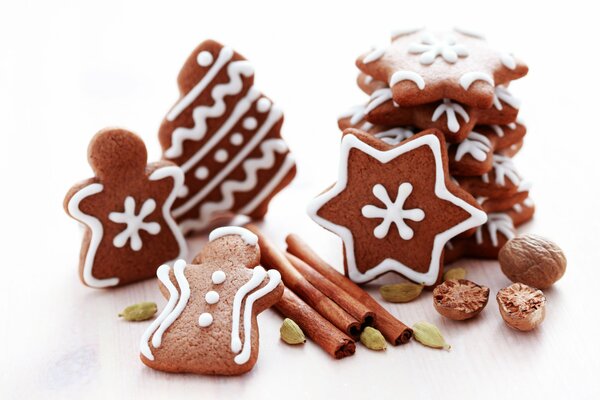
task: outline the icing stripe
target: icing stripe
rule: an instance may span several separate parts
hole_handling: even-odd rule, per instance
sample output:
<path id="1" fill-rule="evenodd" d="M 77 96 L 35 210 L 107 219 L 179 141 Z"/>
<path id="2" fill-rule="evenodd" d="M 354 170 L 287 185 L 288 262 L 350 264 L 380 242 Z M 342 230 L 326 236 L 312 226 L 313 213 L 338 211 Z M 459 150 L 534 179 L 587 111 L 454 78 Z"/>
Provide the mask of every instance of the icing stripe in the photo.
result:
<path id="1" fill-rule="evenodd" d="M 244 341 L 242 350 L 234 359 L 235 363 L 239 365 L 246 363 L 250 359 L 251 352 L 252 314 L 253 316 L 252 309 L 255 301 L 271 292 L 278 286 L 281 281 L 281 276 L 279 272 L 275 270 L 269 270 L 268 273 L 269 281 L 265 286 L 251 294 L 246 300 L 244 307 Z"/>
<path id="2" fill-rule="evenodd" d="M 382 104 L 392 99 L 392 93 L 391 89 L 387 88 L 379 89 L 372 93 L 371 97 L 364 111 L 367 114 L 374 110 Z"/>
<path id="3" fill-rule="evenodd" d="M 269 182 L 263 189 L 260 193 L 253 197 L 252 201 L 248 203 L 245 207 L 241 209 L 239 213 L 243 215 L 247 215 L 253 212 L 265 199 L 268 195 L 272 193 L 277 186 L 284 178 L 290 170 L 294 167 L 295 163 L 293 156 L 290 154 L 288 154 L 284 162 L 275 176 Z"/>
<path id="4" fill-rule="evenodd" d="M 211 242 L 225 236 L 230 235 L 238 235 L 243 239 L 245 243 L 251 246 L 256 246 L 258 242 L 258 237 L 252 232 L 242 227 L 236 226 L 228 226 L 215 229 L 209 234 L 209 242 Z M 213 277 L 213 283 L 220 283 L 215 281 Z"/>
<path id="5" fill-rule="evenodd" d="M 246 61 L 236 61 L 229 64 L 227 70 L 229 82 L 214 86 L 211 94 L 214 104 L 210 106 L 200 105 L 193 110 L 194 127 L 190 128 L 184 127 L 179 127 L 174 130 L 171 136 L 172 144 L 165 152 L 166 157 L 173 158 L 180 156 L 183 152 L 183 142 L 186 140 L 200 140 L 205 136 L 207 129 L 207 119 L 221 117 L 226 111 L 227 107 L 224 98 L 229 95 L 237 95 L 244 89 L 242 76 L 249 77 L 253 75 L 254 71 L 250 63 Z"/>
<path id="6" fill-rule="evenodd" d="M 263 142 L 260 146 L 263 156 L 259 158 L 249 159 L 243 162 L 242 167 L 245 173 L 246 178 L 242 181 L 236 181 L 230 180 L 223 183 L 220 187 L 220 191 L 223 199 L 219 202 L 209 202 L 201 205 L 200 210 L 199 217 L 201 221 L 205 220 L 211 215 L 218 211 L 231 209 L 234 204 L 234 192 L 246 192 L 255 188 L 258 182 L 258 170 L 271 168 L 275 164 L 276 158 L 276 153 L 285 153 L 288 149 L 285 143 L 282 139 L 271 139 Z"/>
<path id="7" fill-rule="evenodd" d="M 171 313 L 177 302 L 179 297 L 179 293 L 171 281 L 169 275 L 170 268 L 166 263 L 158 268 L 157 272 L 157 276 L 160 281 L 167 289 L 169 293 L 169 299 L 167 304 L 160 314 L 151 324 L 146 330 L 143 335 L 140 342 L 140 351 L 148 360 L 155 360 L 148 344 L 151 336 L 170 313 Z"/>
<path id="8" fill-rule="evenodd" d="M 205 185 L 201 191 L 197 193 L 182 205 L 173 211 L 173 216 L 178 217 L 187 212 L 209 194 L 246 156 L 252 151 L 275 124 L 279 120 L 280 120 L 283 114 L 276 106 L 273 106 L 267 118 L 263 124 L 244 148 L 233 158 L 231 162 L 220 171 L 210 182 Z"/>
<path id="9" fill-rule="evenodd" d="M 468 90 L 473 83 L 480 80 L 486 82 L 492 86 L 494 86 L 494 81 L 492 77 L 486 73 L 477 71 L 469 72 L 463 74 L 460 78 L 460 84 L 464 90 Z"/>
<path id="10" fill-rule="evenodd" d="M 179 193 L 184 184 L 184 175 L 182 169 L 176 166 L 167 166 L 156 169 L 149 177 L 149 180 L 154 181 L 158 181 L 167 178 L 172 178 L 174 182 L 173 189 L 163 204 L 162 211 L 164 220 L 172 232 L 179 246 L 180 251 L 177 257 L 173 260 L 171 262 L 181 258 L 184 258 L 187 252 L 187 245 L 182 233 L 171 215 L 171 208 Z"/>
<path id="11" fill-rule="evenodd" d="M 197 152 L 184 163 L 181 166 L 184 172 L 188 172 L 193 167 L 232 129 L 241 118 L 250 108 L 253 102 L 260 96 L 260 92 L 256 88 L 252 87 L 244 98 L 237 103 L 233 111 L 229 117 L 225 122 L 210 138 L 204 146 L 200 148 Z"/>
<path id="12" fill-rule="evenodd" d="M 258 266 L 253 269 L 253 273 L 251 279 L 242 286 L 238 290 L 234 296 L 232 308 L 232 319 L 231 342 L 231 350 L 237 354 L 242 350 L 242 343 L 239 336 L 240 326 L 240 315 L 242 302 L 245 296 L 260 285 L 267 275 L 267 273 L 262 266 Z"/>
<path id="13" fill-rule="evenodd" d="M 401 70 L 395 72 L 392 76 L 390 82 L 390 87 L 392 87 L 396 84 L 402 81 L 407 80 L 414 82 L 421 91 L 425 88 L 425 82 L 423 78 L 417 73 L 413 71 Z"/>
<path id="14" fill-rule="evenodd" d="M 230 61 L 234 53 L 232 49 L 225 46 L 220 52 L 216 62 L 209 70 L 206 74 L 171 110 L 166 117 L 168 121 L 172 121 L 176 119 L 185 108 L 186 108 L 195 100 L 217 75 L 225 64 Z"/>
<path id="15" fill-rule="evenodd" d="M 77 220 L 85 224 L 91 231 L 91 238 L 84 262 L 83 271 L 83 280 L 87 286 L 98 288 L 103 288 L 118 285 L 119 278 L 98 279 L 93 276 L 92 270 L 97 249 L 103 237 L 103 225 L 96 217 L 83 213 L 79 208 L 81 201 L 90 196 L 94 195 L 103 191 L 103 185 L 99 183 L 93 183 L 81 189 L 73 195 L 68 204 L 68 211 L 71 216 Z"/>

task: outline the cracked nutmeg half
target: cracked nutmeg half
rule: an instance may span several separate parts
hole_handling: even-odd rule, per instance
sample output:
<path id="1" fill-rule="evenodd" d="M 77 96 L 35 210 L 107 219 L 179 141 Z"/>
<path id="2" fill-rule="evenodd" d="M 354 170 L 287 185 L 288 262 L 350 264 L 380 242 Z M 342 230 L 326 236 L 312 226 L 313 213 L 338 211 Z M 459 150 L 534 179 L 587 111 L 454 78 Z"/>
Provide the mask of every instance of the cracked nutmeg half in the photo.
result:
<path id="1" fill-rule="evenodd" d="M 521 283 L 515 283 L 505 288 L 500 290 L 496 296 L 502 318 L 512 328 L 521 331 L 528 331 L 532 330 L 541 324 L 545 317 L 545 309 L 546 299 L 543 292 Z"/>
<path id="2" fill-rule="evenodd" d="M 479 314 L 487 304 L 489 296 L 489 288 L 478 285 L 466 279 L 450 279 L 437 286 L 433 291 L 433 301 L 435 309 L 442 315 L 453 320 L 464 320 L 472 318 Z"/>
<path id="3" fill-rule="evenodd" d="M 347 277 L 358 283 L 368 282 L 387 272 L 396 272 L 419 284 L 434 285 L 441 277 L 441 264 L 445 244 L 452 238 L 484 223 L 488 219 L 474 198 L 453 182 L 449 176 L 445 141 L 442 133 L 433 129 L 422 132 L 398 144 L 388 144 L 363 131 L 349 129 L 344 131 L 341 148 L 338 183 L 313 200 L 308 209 L 309 214 L 314 221 L 342 238 L 344 245 L 345 269 Z"/>

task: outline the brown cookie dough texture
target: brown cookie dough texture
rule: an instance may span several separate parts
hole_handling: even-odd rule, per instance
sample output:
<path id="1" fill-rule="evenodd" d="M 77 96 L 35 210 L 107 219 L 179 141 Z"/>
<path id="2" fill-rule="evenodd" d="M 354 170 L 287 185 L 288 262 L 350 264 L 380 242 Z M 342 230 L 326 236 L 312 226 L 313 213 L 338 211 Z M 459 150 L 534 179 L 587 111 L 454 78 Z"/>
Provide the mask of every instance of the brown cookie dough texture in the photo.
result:
<path id="1" fill-rule="evenodd" d="M 217 217 L 239 214 L 261 219 L 266 213 L 270 199 L 293 179 L 296 169 L 294 160 L 280 134 L 283 121 L 283 112 L 254 86 L 254 69 L 246 59 L 235 51 L 212 40 L 201 43 L 192 53 L 179 73 L 178 81 L 181 97 L 168 113 L 163 121 L 159 133 L 164 158 L 180 165 L 185 174 L 185 183 L 174 205 L 173 214 L 185 233 L 202 230 Z"/>
<path id="2" fill-rule="evenodd" d="M 367 282 L 386 272 L 396 272 L 416 282 L 432 285 L 440 278 L 444 244 L 452 238 L 484 223 L 486 216 L 475 199 L 452 181 L 449 176 L 445 141 L 442 133 L 436 130 L 428 130 L 413 136 L 399 144 L 389 144 L 367 133 L 353 129 L 347 129 L 342 140 L 338 182 L 334 186 L 316 198 L 309 207 L 309 214 L 317 223 L 340 236 L 343 240 L 346 274 L 357 283 Z"/>
<path id="3" fill-rule="evenodd" d="M 275 270 L 266 271 L 259 265 L 260 255 L 257 237 L 247 229 L 236 227 L 225 227 L 214 230 L 209 237 L 210 241 L 190 265 L 183 260 L 176 261 L 172 269 L 169 265 L 162 265 L 157 272 L 162 292 L 169 301 L 158 317 L 147 329 L 140 341 L 140 358 L 147 366 L 161 371 L 213 375 L 240 375 L 252 369 L 258 358 L 259 334 L 256 315 L 278 302 L 284 292 L 279 273 Z"/>
<path id="4" fill-rule="evenodd" d="M 124 129 L 110 128 L 98 132 L 91 140 L 88 151 L 88 160 L 96 176 L 72 187 L 67 194 L 64 203 L 65 210 L 73 218 L 84 224 L 85 230 L 80 256 L 79 268 L 81 281 L 89 287 L 103 288 L 122 285 L 153 277 L 159 265 L 185 256 L 186 246 L 183 236 L 171 216 L 171 207 L 183 183 L 183 172 L 175 164 L 165 161 L 146 165 L 147 153 L 144 143 L 137 135 Z"/>

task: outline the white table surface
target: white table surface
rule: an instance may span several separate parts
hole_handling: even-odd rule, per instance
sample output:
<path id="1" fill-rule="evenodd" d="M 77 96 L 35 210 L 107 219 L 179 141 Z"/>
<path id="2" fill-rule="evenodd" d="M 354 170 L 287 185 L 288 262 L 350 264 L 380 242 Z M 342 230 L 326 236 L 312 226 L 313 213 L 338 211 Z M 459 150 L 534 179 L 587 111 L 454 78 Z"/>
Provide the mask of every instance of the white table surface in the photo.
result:
<path id="1" fill-rule="evenodd" d="M 600 276 L 597 254 L 599 236 L 598 99 L 600 67 L 597 40 L 600 35 L 597 13 L 579 2 L 502 2 L 502 6 L 475 2 L 404 3 L 344 2 L 338 5 L 322 2 L 247 2 L 235 5 L 224 2 L 134 2 L 103 1 L 86 7 L 78 2 L 3 2 L 0 6 L 1 223 L 3 270 L 0 282 L 2 326 L 0 330 L 0 398 L 166 398 L 343 398 L 350 399 L 417 398 L 597 398 L 600 393 L 600 356 L 597 288 Z M 138 358 L 138 340 L 148 323 L 127 323 L 116 317 L 122 307 L 147 299 L 165 304 L 153 280 L 110 291 L 88 289 L 80 284 L 76 273 L 81 231 L 62 211 L 62 197 L 73 183 L 92 174 L 86 160 L 87 142 L 102 126 L 121 125 L 138 132 L 147 143 L 151 161 L 161 157 L 156 134 L 161 119 L 177 97 L 175 78 L 187 54 L 203 39 L 211 37 L 233 46 L 255 64 L 257 85 L 286 111 L 284 135 L 298 160 L 298 176 L 291 186 L 274 199 L 263 229 L 281 245 L 287 232 L 299 233 L 325 258 L 340 268 L 341 248 L 339 240 L 310 221 L 304 211 L 307 201 L 336 179 L 338 135 L 336 115 L 350 106 L 366 99 L 355 86 L 354 58 L 372 44 L 386 41 L 389 30 L 407 23 L 422 23 L 431 26 L 466 26 L 485 31 L 492 42 L 521 56 L 529 63 L 531 74 L 511 87 L 523 100 L 522 115 L 529 129 L 525 147 L 516 160 L 523 174 L 535 183 L 532 195 L 537 205 L 536 220 L 523 229 L 554 239 L 567 252 L 567 275 L 547 292 L 547 321 L 533 333 L 517 333 L 503 325 L 493 295 L 508 283 L 495 262 L 460 261 L 473 281 L 491 287 L 492 298 L 481 316 L 468 322 L 453 322 L 440 317 L 432 307 L 430 292 L 411 304 L 385 306 L 409 325 L 424 319 L 438 325 L 453 348 L 450 352 L 432 350 L 414 342 L 376 354 L 359 345 L 354 356 L 336 362 L 313 343 L 291 348 L 279 341 L 280 316 L 270 309 L 260 316 L 260 358 L 254 370 L 242 377 L 224 378 L 164 374 L 145 367 Z M 375 294 L 378 284 L 399 280 L 389 275 L 368 288 Z M 194 252 L 203 246 L 205 236 L 190 241 Z"/>

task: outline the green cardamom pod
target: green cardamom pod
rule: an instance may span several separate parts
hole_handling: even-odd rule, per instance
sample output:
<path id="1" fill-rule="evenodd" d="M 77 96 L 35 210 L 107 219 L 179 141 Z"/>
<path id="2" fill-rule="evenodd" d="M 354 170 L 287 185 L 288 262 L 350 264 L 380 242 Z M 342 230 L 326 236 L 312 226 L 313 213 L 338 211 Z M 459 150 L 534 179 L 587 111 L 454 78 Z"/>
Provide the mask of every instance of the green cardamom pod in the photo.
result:
<path id="1" fill-rule="evenodd" d="M 298 326 L 296 322 L 289 318 L 285 318 L 280 328 L 280 335 L 282 340 L 286 343 L 292 345 L 305 343 L 306 339 L 302 329 Z"/>
<path id="2" fill-rule="evenodd" d="M 453 268 L 448 270 L 444 272 L 443 277 L 443 281 L 447 281 L 448 280 L 453 279 L 457 280 L 466 278 L 467 272 L 464 268 Z"/>
<path id="3" fill-rule="evenodd" d="M 395 303 L 402 303 L 409 302 L 417 298 L 421 293 L 423 289 L 423 285 L 413 284 L 415 283 L 402 283 L 396 284 L 384 285 L 380 287 L 380 293 L 384 300 Z"/>
<path id="4" fill-rule="evenodd" d="M 379 330 L 371 327 L 367 326 L 362 332 L 360 336 L 360 340 L 363 345 L 372 350 L 380 351 L 386 349 L 387 345 L 385 339 Z"/>
<path id="5" fill-rule="evenodd" d="M 434 325 L 430 323 L 422 321 L 417 323 L 413 326 L 414 337 L 417 341 L 426 346 L 438 349 L 450 350 L 451 346 L 445 342 L 445 340 L 442 335 L 438 328 Z"/>
<path id="6" fill-rule="evenodd" d="M 156 303 L 152 302 L 143 302 L 126 307 L 118 316 L 123 318 L 128 321 L 143 321 L 152 318 L 157 311 L 157 307 Z"/>

